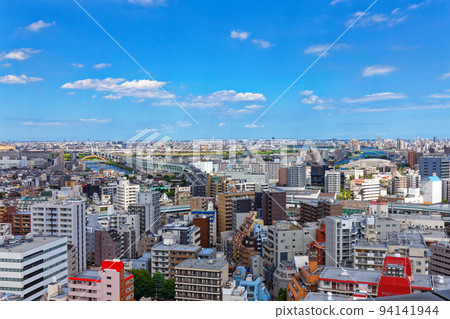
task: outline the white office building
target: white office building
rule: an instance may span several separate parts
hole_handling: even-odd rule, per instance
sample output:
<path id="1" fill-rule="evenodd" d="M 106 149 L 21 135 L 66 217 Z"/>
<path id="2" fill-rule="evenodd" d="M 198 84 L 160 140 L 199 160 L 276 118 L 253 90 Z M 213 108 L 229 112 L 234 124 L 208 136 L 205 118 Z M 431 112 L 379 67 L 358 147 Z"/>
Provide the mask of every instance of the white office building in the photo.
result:
<path id="1" fill-rule="evenodd" d="M 69 267 L 69 275 L 75 274 L 85 269 L 87 264 L 86 259 L 86 223 L 85 202 L 82 200 L 70 200 L 62 202 L 58 201 L 32 204 L 31 208 L 31 233 L 48 236 L 63 236 L 67 237 L 67 242 L 71 247 L 72 251 L 75 250 L 76 260 L 73 267 Z"/>
<path id="2" fill-rule="evenodd" d="M 29 235 L 19 239 L 10 240 L 7 242 L 0 238 L 0 293 L 11 293 L 26 301 L 40 300 L 47 290 L 48 285 L 52 283 L 54 277 L 62 284 L 66 284 L 68 275 L 67 262 L 68 258 L 67 249 L 67 237 L 60 237 L 34 236 Z"/>
<path id="3" fill-rule="evenodd" d="M 131 205 L 135 204 L 136 200 L 136 194 L 140 189 L 139 185 L 136 185 L 132 184 L 127 180 L 120 180 L 118 185 L 117 188 L 117 205 L 119 209 L 123 210 L 127 210 L 129 205 Z"/>
<path id="4" fill-rule="evenodd" d="M 138 191 L 135 195 L 135 205 L 151 205 L 150 214 L 150 218 L 144 221 L 146 230 L 150 230 L 152 233 L 156 233 L 161 226 L 161 222 L 160 218 L 161 216 L 160 199 L 160 195 L 159 191 Z"/>
<path id="5" fill-rule="evenodd" d="M 327 170 L 325 173 L 325 193 L 340 193 L 341 191 L 341 172 L 338 170 Z"/>
<path id="6" fill-rule="evenodd" d="M 306 172 L 307 168 L 305 163 L 301 164 L 299 164 L 288 168 L 288 186 L 291 187 L 306 187 L 306 180 L 307 174 Z"/>

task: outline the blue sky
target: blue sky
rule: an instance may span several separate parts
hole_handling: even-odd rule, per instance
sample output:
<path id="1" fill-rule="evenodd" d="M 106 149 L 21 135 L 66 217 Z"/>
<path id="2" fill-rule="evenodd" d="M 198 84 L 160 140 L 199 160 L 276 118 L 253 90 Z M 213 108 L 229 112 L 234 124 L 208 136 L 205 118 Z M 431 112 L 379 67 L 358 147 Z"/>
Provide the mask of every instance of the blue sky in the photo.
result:
<path id="1" fill-rule="evenodd" d="M 210 138 L 320 138 L 433 137 L 450 137 L 450 77 L 449 0 L 378 1 L 365 15 L 361 16 L 374 0 L 254 1 L 112 0 L 76 0 L 153 78 L 154 82 L 73 0 L 2 0 L 0 4 L 0 94 L 1 100 L 0 139 L 5 140 L 124 140 L 143 128 L 155 129 L 175 139 Z M 359 16 L 358 21 L 276 103 L 272 104 Z M 271 109 L 259 117 L 271 105 Z"/>

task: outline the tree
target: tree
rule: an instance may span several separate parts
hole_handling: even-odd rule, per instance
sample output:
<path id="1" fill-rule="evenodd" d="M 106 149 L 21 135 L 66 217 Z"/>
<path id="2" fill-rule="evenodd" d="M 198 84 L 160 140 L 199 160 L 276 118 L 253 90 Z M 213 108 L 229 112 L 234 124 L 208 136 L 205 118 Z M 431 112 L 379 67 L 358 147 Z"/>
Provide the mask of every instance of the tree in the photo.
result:
<path id="1" fill-rule="evenodd" d="M 137 269 L 131 271 L 134 276 L 134 288 L 135 300 L 139 300 L 143 297 L 148 297 L 152 296 L 153 292 L 153 281 L 151 275 L 146 270 L 142 269 Z"/>
<path id="2" fill-rule="evenodd" d="M 173 279 L 169 279 L 164 282 L 162 295 L 163 295 L 164 300 L 175 300 L 175 280 Z"/>
<path id="3" fill-rule="evenodd" d="M 162 297 L 163 295 L 163 288 L 165 281 L 163 273 L 157 272 L 152 276 L 153 281 L 154 291 L 153 296 L 157 298 L 157 299 Z"/>
<path id="4" fill-rule="evenodd" d="M 280 288 L 278 294 L 278 301 L 285 301 L 287 300 L 286 289 Z"/>

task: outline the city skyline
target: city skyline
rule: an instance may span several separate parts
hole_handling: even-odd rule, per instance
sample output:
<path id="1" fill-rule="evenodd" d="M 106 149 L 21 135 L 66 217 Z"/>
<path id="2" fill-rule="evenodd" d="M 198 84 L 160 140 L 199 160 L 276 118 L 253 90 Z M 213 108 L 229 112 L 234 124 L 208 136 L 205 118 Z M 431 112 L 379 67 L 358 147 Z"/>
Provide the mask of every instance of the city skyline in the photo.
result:
<path id="1" fill-rule="evenodd" d="M 402 1 L 391 3 L 380 1 L 291 1 L 282 4 L 232 1 L 225 5 L 215 1 L 198 4 L 189 4 L 178 1 L 121 0 L 88 2 L 80 0 L 61 2 L 50 0 L 31 4 L 25 1 L 5 1 L 0 4 L 0 10 L 10 12 L 7 19 L 1 20 L 0 89 L 4 104 L 0 139 L 14 141 L 87 140 L 125 140 L 144 127 L 155 129 L 175 140 L 186 140 L 200 138 L 278 138 L 309 139 L 388 138 L 441 137 L 450 136 L 445 120 L 450 108 L 449 98 L 450 62 L 445 53 L 449 46 L 444 40 L 449 4 L 442 0 Z M 280 95 L 306 70 L 306 74 L 282 96 Z M 308 70 L 309 66 L 328 48 L 327 52 Z M 111 39 L 88 15 L 110 34 Z M 25 3 L 28 10 L 19 10 Z M 152 81 L 145 71 L 158 82 Z M 372 5 L 366 14 L 361 14 Z"/>

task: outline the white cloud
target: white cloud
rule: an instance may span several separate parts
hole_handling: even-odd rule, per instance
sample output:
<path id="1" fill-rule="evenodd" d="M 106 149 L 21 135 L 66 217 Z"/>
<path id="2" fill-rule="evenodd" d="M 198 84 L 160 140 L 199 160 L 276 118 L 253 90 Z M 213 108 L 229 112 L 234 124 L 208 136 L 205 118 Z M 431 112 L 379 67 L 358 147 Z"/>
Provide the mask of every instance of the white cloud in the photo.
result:
<path id="1" fill-rule="evenodd" d="M 113 66 L 109 63 L 101 63 L 94 65 L 93 68 L 98 69 L 102 69 L 107 68 Z"/>
<path id="2" fill-rule="evenodd" d="M 177 122 L 177 126 L 182 127 L 188 127 L 192 126 L 192 123 L 187 121 L 182 121 L 184 122 Z"/>
<path id="3" fill-rule="evenodd" d="M 261 105 L 248 105 L 243 108 L 239 109 L 229 109 L 227 112 L 227 113 L 235 115 L 245 114 L 249 114 L 254 112 L 254 111 L 264 107 Z"/>
<path id="4" fill-rule="evenodd" d="M 77 93 L 73 92 L 69 92 L 65 94 L 69 95 L 74 95 Z"/>
<path id="5" fill-rule="evenodd" d="M 446 79 L 450 78 L 450 72 L 448 73 L 446 73 L 441 76 L 441 79 Z"/>
<path id="6" fill-rule="evenodd" d="M 348 0 L 333 0 L 330 4 L 330 5 L 334 5 L 345 2 L 348 2 Z"/>
<path id="7" fill-rule="evenodd" d="M 220 127 L 224 127 L 226 124 L 224 122 L 220 122 L 218 126 Z"/>
<path id="8" fill-rule="evenodd" d="M 249 38 L 250 34 L 249 32 L 245 31 L 236 30 L 232 30 L 229 37 L 241 40 L 247 40 L 245 39 Z"/>
<path id="9" fill-rule="evenodd" d="M 261 125 L 252 124 L 248 124 L 244 126 L 247 128 L 263 128 L 264 126 L 263 124 Z"/>
<path id="10" fill-rule="evenodd" d="M 304 90 L 299 92 L 304 98 L 300 101 L 304 104 L 321 104 L 328 103 L 332 102 L 332 99 L 319 98 L 319 96 L 312 94 L 315 92 L 311 90 Z"/>
<path id="11" fill-rule="evenodd" d="M 431 0 L 425 0 L 425 1 L 417 3 L 410 4 L 408 7 L 409 10 L 414 10 L 426 5 L 430 4 L 431 2 Z"/>
<path id="12" fill-rule="evenodd" d="M 111 119 L 101 119 L 91 118 L 89 119 L 80 119 L 81 122 L 90 123 L 101 124 L 105 124 L 111 122 Z"/>
<path id="13" fill-rule="evenodd" d="M 382 93 L 369 94 L 362 97 L 356 98 L 346 98 L 342 99 L 343 102 L 348 103 L 358 103 L 371 102 L 388 100 L 399 99 L 403 99 L 407 98 L 407 96 L 401 93 L 385 92 L 380 92 Z"/>
<path id="14" fill-rule="evenodd" d="M 42 20 L 39 20 L 39 21 L 32 23 L 26 27 L 26 30 L 34 32 L 36 32 L 42 29 L 47 28 L 55 24 L 55 22 L 47 23 Z"/>
<path id="15" fill-rule="evenodd" d="M 372 14 L 368 11 L 365 15 L 361 10 L 353 14 L 351 19 L 346 21 L 346 26 L 350 26 L 354 22 L 360 17 L 361 17 L 357 23 L 359 25 L 363 26 L 367 26 L 384 23 L 390 27 L 394 25 L 402 22 L 406 19 L 406 15 L 399 9 L 394 9 L 391 13 L 387 14 L 381 13 L 383 14 Z"/>
<path id="16" fill-rule="evenodd" d="M 118 95 L 108 94 L 110 95 L 103 96 L 104 99 L 117 100 L 121 99 L 123 97 Z"/>
<path id="17" fill-rule="evenodd" d="M 132 4 L 136 4 L 144 6 L 163 6 L 167 4 L 167 0 L 128 0 L 128 2 Z"/>
<path id="18" fill-rule="evenodd" d="M 83 64 L 77 63 L 73 63 L 70 65 L 76 68 L 82 68 L 85 66 Z"/>
<path id="19" fill-rule="evenodd" d="M 313 45 L 305 49 L 304 52 L 306 54 L 311 54 L 320 55 L 330 47 L 330 44 L 316 44 L 318 45 Z M 349 45 L 341 43 L 343 44 L 336 44 L 332 46 L 326 54 L 324 54 L 324 56 L 327 55 L 330 50 L 337 50 L 342 49 L 348 47 L 348 46 Z"/>
<path id="20" fill-rule="evenodd" d="M 0 53 L 0 60 L 6 59 L 22 61 L 23 60 L 30 58 L 31 54 L 39 53 L 40 51 L 41 50 L 36 50 L 29 48 L 22 48 L 20 49 L 16 49 L 6 53 L 7 52 Z"/>
<path id="21" fill-rule="evenodd" d="M 436 93 L 438 94 L 432 94 L 427 96 L 431 98 L 442 99 L 448 99 L 450 98 L 450 94 L 440 93 Z"/>
<path id="22" fill-rule="evenodd" d="M 28 121 L 26 122 L 22 122 L 21 125 L 26 126 L 59 126 L 64 124 L 61 122 L 42 122 Z"/>
<path id="23" fill-rule="evenodd" d="M 266 49 L 275 45 L 271 43 L 271 42 L 260 39 L 253 39 L 252 42 L 258 47 L 262 49 Z"/>
<path id="24" fill-rule="evenodd" d="M 11 67 L 12 66 L 11 63 L 4 63 L 0 65 L 2 67 Z"/>
<path id="25" fill-rule="evenodd" d="M 428 110 L 441 109 L 450 109 L 450 104 L 437 104 L 433 105 L 415 105 L 403 107 L 393 107 L 371 108 L 357 108 L 345 109 L 344 112 L 353 113 L 362 113 L 383 112 L 404 111 Z"/>
<path id="26" fill-rule="evenodd" d="M 88 79 L 80 80 L 70 83 L 66 83 L 60 88 L 75 90 L 92 90 L 111 93 L 114 96 L 124 97 L 125 96 L 140 98 L 151 98 L 165 99 L 170 97 L 159 89 L 167 83 L 147 80 L 137 80 L 127 81 L 121 78 L 107 78 L 102 80 L 98 79 Z"/>
<path id="27" fill-rule="evenodd" d="M 21 75 L 9 75 L 1 76 L 0 79 L 0 83 L 9 84 L 26 84 L 28 83 L 41 81 L 43 80 L 42 78 L 34 77 L 29 77 L 23 74 Z"/>
<path id="28" fill-rule="evenodd" d="M 333 107 L 321 105 L 317 105 L 315 106 L 311 109 L 317 110 L 321 110 L 332 109 Z"/>
<path id="29" fill-rule="evenodd" d="M 239 93 L 234 90 L 220 90 L 222 91 L 217 91 L 211 94 L 194 98 L 194 101 L 199 102 L 240 102 L 263 101 L 267 101 L 264 95 L 260 93 L 253 93 L 249 92 L 243 93 Z"/>
<path id="30" fill-rule="evenodd" d="M 367 77 L 377 75 L 387 74 L 395 70 L 396 70 L 396 68 L 392 66 L 386 65 L 372 65 L 374 66 L 369 66 L 363 69 L 362 76 Z"/>

